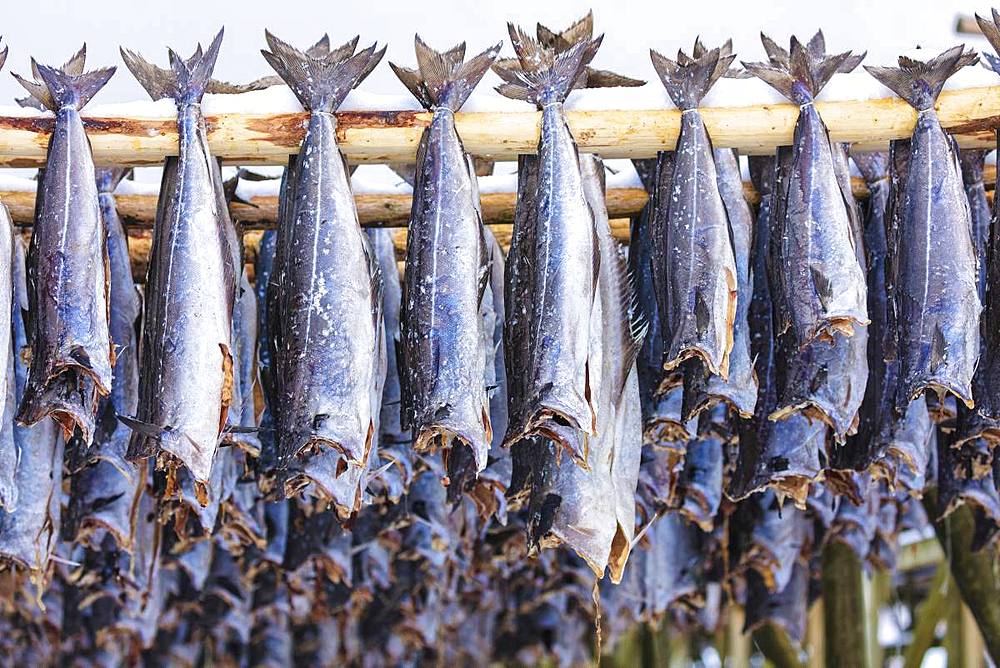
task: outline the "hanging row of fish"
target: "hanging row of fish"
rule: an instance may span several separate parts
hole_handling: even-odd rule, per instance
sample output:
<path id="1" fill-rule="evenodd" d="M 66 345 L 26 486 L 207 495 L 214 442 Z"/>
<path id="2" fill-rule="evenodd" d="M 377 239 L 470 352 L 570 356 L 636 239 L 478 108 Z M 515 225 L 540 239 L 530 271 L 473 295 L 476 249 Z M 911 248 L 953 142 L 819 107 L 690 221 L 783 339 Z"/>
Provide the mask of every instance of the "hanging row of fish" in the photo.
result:
<path id="1" fill-rule="evenodd" d="M 359 227 L 347 163 L 337 145 L 336 109 L 379 63 L 385 51 L 322 40 L 302 51 L 267 33 L 264 57 L 309 113 L 305 138 L 282 175 L 277 231 L 264 233 L 249 280 L 239 224 L 230 219 L 227 200 L 236 196 L 209 149 L 201 96 L 270 86 L 268 78 L 241 87 L 211 79 L 223 34 L 185 60 L 172 50 L 164 69 L 123 48 L 123 61 L 153 99 L 170 98 L 177 104 L 179 151 L 165 162 L 147 275 L 141 295 L 132 280 L 127 237 L 112 194 L 126 170 L 95 169 L 79 111 L 113 75 L 113 67 L 85 73 L 83 49 L 59 69 L 33 63 L 25 103 L 51 109 L 56 117 L 27 253 L 8 219 L 0 222 L 0 309 L 11 312 L 11 327 L 0 327 L 0 363 L 8 369 L 0 429 L 0 568 L 15 594 L 1 606 L 7 656 L 57 660 L 60 647 L 44 639 L 74 633 L 79 660 L 114 661 L 158 652 L 182 663 L 226 655 L 289 662 L 531 659 L 546 654 L 568 665 L 585 655 L 594 608 L 592 579 L 611 575 L 600 591 L 617 633 L 626 619 L 717 626 L 727 580 L 753 624 L 775 618 L 797 638 L 821 544 L 840 539 L 873 564 L 892 566 L 898 530 L 926 523 L 913 499 L 936 485 L 946 514 L 965 502 L 976 508 L 976 549 L 996 549 L 1000 528 L 1000 381 L 998 229 L 982 184 L 983 152 L 960 152 L 936 120 L 933 104 L 947 77 L 978 58 L 960 46 L 924 63 L 901 57 L 898 68 L 867 68 L 919 111 L 912 139 L 893 142 L 889 153 L 856 153 L 832 141 L 812 101 L 834 75 L 855 69 L 864 56 L 827 54 L 822 33 L 784 49 L 764 36 L 765 62 L 737 62 L 731 44 L 650 58 L 682 119 L 677 146 L 637 165 L 650 201 L 633 223 L 627 252 L 610 235 L 602 160 L 578 151 L 562 104 L 574 88 L 642 84 L 590 66 L 601 44 L 589 15 L 564 31 L 508 29 L 515 57 L 498 59 L 501 44 L 467 59 L 464 44 L 439 53 L 416 37 L 416 69 L 391 65 L 403 85 L 431 112 L 412 169 L 398 169 L 414 191 L 402 278 L 389 231 Z M 506 254 L 482 222 L 475 163 L 456 130 L 455 115 L 491 66 L 503 95 L 536 104 L 541 118 L 537 153 L 520 157 L 513 237 Z M 747 204 L 736 151 L 714 148 L 698 106 L 720 77 L 758 76 L 800 106 L 793 145 L 748 161 L 760 207 Z M 865 177 L 870 194 L 862 207 L 850 191 L 850 159 Z M 1000 15 L 980 22 L 994 48 L 1000 49 Z"/>

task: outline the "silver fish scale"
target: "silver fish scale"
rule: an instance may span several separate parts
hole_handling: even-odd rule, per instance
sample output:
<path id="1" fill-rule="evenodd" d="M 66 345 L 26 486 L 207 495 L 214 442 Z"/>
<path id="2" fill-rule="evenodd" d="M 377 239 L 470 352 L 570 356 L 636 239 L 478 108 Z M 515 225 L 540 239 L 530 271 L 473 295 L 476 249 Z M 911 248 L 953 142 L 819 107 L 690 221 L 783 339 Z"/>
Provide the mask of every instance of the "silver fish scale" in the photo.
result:
<path id="1" fill-rule="evenodd" d="M 577 148 L 568 127 L 562 105 L 550 104 L 543 109 L 538 169 L 537 204 L 537 235 L 535 240 L 531 306 L 531 365 L 526 396 L 534 405 L 535 421 L 549 412 L 561 415 L 572 426 L 590 434 L 594 433 L 594 411 L 588 399 L 589 321 L 594 307 L 597 265 L 593 217 L 584 194 Z M 584 453 L 573 453 L 577 458 Z"/>

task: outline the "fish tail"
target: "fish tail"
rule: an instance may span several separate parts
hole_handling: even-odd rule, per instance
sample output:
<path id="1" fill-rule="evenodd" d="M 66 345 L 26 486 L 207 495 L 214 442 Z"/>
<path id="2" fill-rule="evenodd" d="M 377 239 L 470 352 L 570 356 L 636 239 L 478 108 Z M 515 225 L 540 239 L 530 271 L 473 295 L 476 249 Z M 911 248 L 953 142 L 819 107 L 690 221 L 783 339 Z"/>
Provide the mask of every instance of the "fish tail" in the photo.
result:
<path id="1" fill-rule="evenodd" d="M 984 36 L 993 48 L 996 53 L 1000 54 L 1000 12 L 994 8 L 990 18 L 985 18 L 976 14 L 976 20 Z M 984 52 L 982 55 L 986 62 L 985 66 L 997 73 L 1000 73 L 1000 59 L 996 55 Z"/>
<path id="2" fill-rule="evenodd" d="M 964 45 L 958 45 L 925 62 L 902 56 L 898 59 L 899 67 L 885 67 L 865 66 L 866 70 L 876 79 L 919 111 L 932 109 L 947 79 L 964 67 L 978 62 L 978 54 L 971 50 L 966 52 Z"/>
<path id="3" fill-rule="evenodd" d="M 103 68 L 88 72 L 83 71 L 86 54 L 86 45 L 61 67 L 52 67 L 40 64 L 32 59 L 32 72 L 35 80 L 29 80 L 13 73 L 14 78 L 28 91 L 30 98 L 18 101 L 24 106 L 32 106 L 55 111 L 66 106 L 81 110 L 109 80 L 116 71 L 115 67 Z M 7 51 L 5 48 L 0 56 L 0 67 L 5 58 Z"/>
<path id="4" fill-rule="evenodd" d="M 716 48 L 698 53 L 693 59 L 680 54 L 676 62 L 651 49 L 650 55 L 653 66 L 672 100 L 678 108 L 685 110 L 697 108 L 712 86 L 729 71 L 729 67 L 735 59 L 735 54 L 729 53 L 729 49 Z"/>
<path id="5" fill-rule="evenodd" d="M 583 40 L 558 53 L 537 41 L 509 22 L 508 30 L 517 56 L 517 60 L 506 60 L 493 66 L 494 72 L 506 82 L 495 89 L 504 96 L 514 99 L 532 102 L 540 107 L 550 103 L 563 102 L 579 81 L 601 45 L 603 35 L 596 38 Z"/>
<path id="6" fill-rule="evenodd" d="M 172 98 L 177 102 L 198 103 L 212 83 L 211 76 L 214 69 L 225 30 L 220 29 L 206 51 L 199 44 L 191 57 L 186 60 L 172 49 L 168 49 L 170 69 L 161 68 L 149 62 L 136 53 L 122 47 L 120 51 L 126 65 L 153 100 Z"/>
<path id="7" fill-rule="evenodd" d="M 790 41 L 790 49 L 787 56 L 766 35 L 761 36 L 769 55 L 769 62 L 742 62 L 743 66 L 748 72 L 764 81 L 790 100 L 801 105 L 812 101 L 832 78 L 834 74 L 853 70 L 859 63 L 864 54 L 857 56 L 850 51 L 832 55 L 826 53 L 822 33 L 818 33 L 806 46 L 793 36 Z"/>
<path id="8" fill-rule="evenodd" d="M 438 52 L 426 45 L 420 37 L 415 35 L 415 46 L 418 65 L 417 69 L 409 69 L 390 62 L 390 66 L 402 82 L 425 108 L 442 107 L 457 111 L 467 99 L 495 60 L 501 46 L 501 42 L 463 63 L 466 48 L 464 42 L 444 52 Z"/>
<path id="9" fill-rule="evenodd" d="M 376 44 L 355 53 L 358 37 L 354 38 L 341 47 L 335 49 L 323 48 L 318 44 L 306 51 L 302 51 L 282 41 L 266 30 L 265 35 L 269 50 L 260 51 L 270 65 L 291 89 L 306 110 L 332 112 L 336 110 L 350 91 L 369 75 L 384 55 L 386 49 L 376 50 Z"/>

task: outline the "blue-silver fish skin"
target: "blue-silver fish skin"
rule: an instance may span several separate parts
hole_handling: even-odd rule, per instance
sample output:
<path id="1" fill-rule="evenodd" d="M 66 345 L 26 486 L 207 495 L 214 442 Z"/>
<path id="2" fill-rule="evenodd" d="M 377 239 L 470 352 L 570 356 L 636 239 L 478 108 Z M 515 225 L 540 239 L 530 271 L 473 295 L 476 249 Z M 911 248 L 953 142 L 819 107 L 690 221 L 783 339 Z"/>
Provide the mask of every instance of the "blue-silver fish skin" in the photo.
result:
<path id="1" fill-rule="evenodd" d="M 743 63 L 747 69 L 800 107 L 793 138 L 791 166 L 785 190 L 786 209 L 780 232 L 774 239 L 780 262 L 773 286 L 779 311 L 778 334 L 791 330 L 800 348 L 815 338 L 831 338 L 836 331 L 851 337 L 856 326 L 868 324 L 865 276 L 857 261 L 847 208 L 852 202 L 846 201 L 837 179 L 832 143 L 827 129 L 814 104 L 814 98 L 837 72 L 852 69 L 861 61 L 848 52 L 827 56 L 821 32 L 805 46 L 792 36 L 789 52 L 775 59 L 775 45 L 764 37 L 771 63 Z"/>
<path id="2" fill-rule="evenodd" d="M 56 114 L 55 128 L 48 144 L 46 163 L 38 185 L 39 194 L 28 258 L 29 326 L 32 355 L 28 386 L 18 411 L 18 421 L 31 425 L 50 415 L 60 424 L 67 438 L 78 428 L 84 447 L 91 442 L 99 398 L 110 392 L 114 360 L 109 331 L 107 258 L 91 148 L 79 111 L 114 74 L 114 67 L 86 73 L 79 72 L 70 62 L 65 70 L 38 65 L 34 68 L 40 80 L 32 82 L 17 77 L 36 101 Z"/>
<path id="3" fill-rule="evenodd" d="M 978 290 L 977 255 L 973 237 L 971 213 L 963 184 L 956 143 L 942 128 L 933 105 L 947 78 L 970 61 L 962 47 L 955 47 L 923 64 L 908 58 L 900 69 L 867 67 L 870 73 L 908 101 L 917 111 L 917 121 L 910 140 L 910 154 L 904 193 L 902 225 L 899 234 L 895 294 L 898 327 L 901 376 L 898 401 L 901 407 L 928 389 L 952 394 L 970 409 L 974 407 L 972 380 L 980 355 L 979 319 L 982 306 Z"/>
<path id="4" fill-rule="evenodd" d="M 680 57 L 675 62 L 651 50 L 653 65 L 675 104 L 682 110 L 680 133 L 674 155 L 674 167 L 668 203 L 657 208 L 656 215 L 665 217 L 665 235 L 656 238 L 657 297 L 664 326 L 664 368 L 667 372 L 667 385 L 683 383 L 683 373 L 675 371 L 687 360 L 699 360 L 709 373 L 728 379 L 737 304 L 738 279 L 727 210 L 722 198 L 711 139 L 697 108 L 714 83 L 726 72 L 734 56 L 717 48 L 701 53 L 697 43 L 694 58 Z"/>
<path id="5" fill-rule="evenodd" d="M 497 89 L 511 98 L 533 101 L 542 112 L 536 190 L 532 203 L 530 244 L 519 244 L 518 252 L 526 254 L 529 275 L 517 281 L 531 291 L 521 295 L 518 301 L 527 311 L 525 380 L 510 400 L 522 410 L 512 411 L 506 442 L 511 445 L 530 435 L 538 434 L 559 442 L 579 464 L 586 464 L 587 452 L 574 450 L 572 444 L 561 440 L 561 426 L 596 435 L 596 414 L 592 401 L 590 335 L 590 317 L 594 307 L 599 260 L 593 215 L 584 193 L 579 156 L 562 104 L 581 72 L 596 53 L 602 38 L 581 42 L 560 53 L 552 53 L 510 24 L 509 31 L 521 66 L 494 66 L 494 70 L 507 82 Z M 516 319 L 507 326 L 520 327 Z M 507 310 L 519 310 L 514 303 Z"/>
<path id="6" fill-rule="evenodd" d="M 128 455 L 135 459 L 164 453 L 188 468 L 198 484 L 209 483 L 216 452 L 231 403 L 233 379 L 231 321 L 236 289 L 239 243 L 225 201 L 219 163 L 211 156 L 200 102 L 208 83 L 222 39 L 221 30 L 204 54 L 199 50 L 187 61 L 171 58 L 172 71 L 162 70 L 123 49 L 123 59 L 153 98 L 172 97 L 177 107 L 179 153 L 165 162 L 146 284 L 146 308 L 142 335 L 139 400 L 135 418 L 126 422 L 134 429 Z"/>
<path id="7" fill-rule="evenodd" d="M 481 217 L 476 174 L 455 125 L 455 115 L 487 70 L 499 51 L 498 45 L 464 62 L 464 48 L 437 54 L 417 37 L 415 41 L 419 65 L 417 71 L 392 65 L 397 74 L 433 116 L 422 136 L 417 155 L 413 202 L 408 229 L 406 262 L 400 321 L 400 331 L 406 378 L 403 397 L 404 418 L 413 432 L 416 452 L 445 448 L 449 458 L 455 446 L 471 448 L 477 472 L 485 468 L 492 437 L 488 398 L 484 382 L 485 338 L 480 310 L 489 277 L 489 255 Z"/>
<path id="8" fill-rule="evenodd" d="M 314 54 L 300 51 L 267 33 L 266 59 L 290 86 L 310 113 L 305 137 L 292 171 L 288 171 L 287 216 L 278 234 L 274 269 L 268 294 L 268 327 L 273 346 L 272 372 L 277 468 L 284 475 L 285 494 L 296 493 L 319 475 L 329 487 L 343 465 L 360 470 L 366 468 L 378 439 L 382 389 L 386 371 L 386 345 L 382 314 L 381 273 L 370 242 L 359 224 L 347 164 L 337 143 L 336 107 L 383 55 L 372 46 L 355 53 L 351 41 L 346 49 Z"/>

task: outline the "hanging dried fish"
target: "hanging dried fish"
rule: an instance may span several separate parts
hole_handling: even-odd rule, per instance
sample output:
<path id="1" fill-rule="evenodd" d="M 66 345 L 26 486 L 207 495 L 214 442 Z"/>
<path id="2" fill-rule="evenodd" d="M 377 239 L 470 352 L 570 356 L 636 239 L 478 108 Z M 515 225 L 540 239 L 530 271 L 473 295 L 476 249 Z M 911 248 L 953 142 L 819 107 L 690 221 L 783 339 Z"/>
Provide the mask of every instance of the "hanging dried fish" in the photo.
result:
<path id="1" fill-rule="evenodd" d="M 727 214 L 735 261 L 737 281 L 737 302 L 733 325 L 733 346 L 730 354 L 728 379 L 706 372 L 703 364 L 695 363 L 686 365 L 684 371 L 684 415 L 688 420 L 717 401 L 723 401 L 736 413 L 745 418 L 752 417 L 757 399 L 757 381 L 751 356 L 748 316 L 753 289 L 750 270 L 751 236 L 754 220 L 752 211 L 744 195 L 742 178 L 736 151 L 728 149 L 715 149 L 714 154 L 720 192 Z"/>
<path id="2" fill-rule="evenodd" d="M 33 63 L 34 82 L 15 75 L 35 103 L 55 113 L 56 126 L 47 149 L 46 166 L 41 175 L 38 192 L 45 194 L 38 200 L 28 258 L 29 332 L 31 366 L 28 384 L 18 410 L 17 420 L 32 425 L 50 415 L 59 422 L 67 439 L 78 429 L 83 449 L 91 442 L 99 397 L 107 395 L 111 389 L 114 358 L 108 327 L 108 282 L 104 230 L 100 214 L 92 152 L 79 112 L 116 72 L 114 66 L 84 73 L 85 46 L 60 69 Z"/>
<path id="3" fill-rule="evenodd" d="M 19 454 L 14 436 L 16 404 L 18 394 L 17 379 L 15 375 L 16 359 L 22 352 L 17 349 L 14 334 L 14 321 L 22 316 L 14 310 L 21 310 L 23 298 L 15 295 L 18 271 L 24 272 L 23 244 L 16 236 L 7 208 L 0 203 L 0 367 L 4 374 L 3 385 L 0 389 L 0 459 L 0 507 L 13 511 L 17 505 L 18 492 L 16 482 L 16 473 Z M 9 313 L 11 320 L 9 326 L 6 319 Z"/>
<path id="4" fill-rule="evenodd" d="M 666 216 L 664 223 L 654 225 L 666 234 L 654 236 L 654 276 L 664 336 L 664 370 L 671 372 L 687 360 L 701 360 L 708 372 L 727 380 L 736 312 L 738 280 L 729 227 L 729 218 L 721 195 L 711 142 L 697 107 L 715 82 L 724 75 L 735 58 L 728 48 L 716 48 L 692 58 L 680 51 L 676 62 L 654 51 L 650 52 L 653 65 L 674 102 L 682 111 L 681 130 L 676 149 L 669 204 L 657 208 L 657 216 Z M 668 374 L 664 381 L 668 387 L 683 381 L 679 374 Z"/>
<path id="5" fill-rule="evenodd" d="M 793 144 L 790 171 L 785 189 L 787 199 L 786 214 L 781 218 L 775 253 L 781 260 L 772 286 L 778 296 L 777 335 L 790 330 L 799 347 L 816 338 L 830 338 L 835 331 L 851 337 L 856 326 L 868 323 L 864 271 L 858 263 L 847 207 L 853 203 L 846 201 L 837 179 L 832 144 L 826 127 L 812 102 L 829 80 L 849 62 L 856 66 L 850 51 L 827 56 L 822 33 L 818 32 L 805 46 L 792 36 L 787 62 L 743 63 L 748 71 L 800 106 Z"/>
<path id="6" fill-rule="evenodd" d="M 857 433 L 831 452 L 831 467 L 840 470 L 864 470 L 884 458 L 888 435 L 896 418 L 895 401 L 898 366 L 887 363 L 887 356 L 894 348 L 894 332 L 890 330 L 890 307 L 887 285 L 889 268 L 888 263 L 887 219 L 890 194 L 889 169 L 889 157 L 888 153 L 858 152 L 852 156 L 868 187 L 869 196 L 864 203 L 863 245 L 866 255 L 868 310 L 871 323 L 867 327 L 867 360 L 868 378 L 858 417 Z"/>
<path id="7" fill-rule="evenodd" d="M 984 235 L 984 222 L 981 212 L 973 218 L 973 240 L 979 252 L 979 286 L 984 308 L 981 314 L 980 329 L 981 356 L 973 379 L 972 393 L 975 406 L 962 420 L 961 430 L 964 437 L 982 436 L 995 442 L 1000 440 L 1000 303 L 1000 227 L 997 223 L 1000 206 L 994 197 L 992 223 Z M 1000 52 L 1000 13 L 993 9 L 991 18 L 977 17 L 979 25 L 995 53 Z M 983 52 L 986 67 L 1000 74 L 1000 59 L 994 54 Z"/>
<path id="8" fill-rule="evenodd" d="M 40 583 L 44 581 L 50 557 L 55 549 L 60 530 L 64 440 L 58 424 L 52 420 L 43 420 L 31 426 L 13 425 L 14 444 L 18 454 L 14 478 L 18 501 L 14 509 L 0 510 L 0 557 L 33 574 Z M 15 350 L 20 350 L 28 345 L 27 328 L 22 317 L 24 313 L 22 299 L 26 301 L 26 272 L 19 240 L 15 240 L 13 279 L 15 300 L 20 307 L 13 310 L 12 342 Z M 17 390 L 15 400 L 20 401 L 27 390 L 28 367 L 23 355 L 13 355 L 13 364 Z"/>
<path id="9" fill-rule="evenodd" d="M 591 315 L 594 306 L 599 265 L 593 216 L 584 194 L 579 157 L 561 105 L 582 71 L 594 57 L 603 37 L 577 44 L 562 53 L 553 53 L 510 24 L 509 31 L 519 62 L 508 66 L 494 65 L 494 70 L 505 82 L 497 90 L 507 97 L 534 102 L 542 111 L 537 177 L 534 197 L 522 228 L 526 228 L 517 245 L 518 256 L 512 264 L 512 289 L 508 319 L 511 366 L 524 380 L 511 386 L 511 412 L 506 442 L 511 445 L 536 432 L 559 442 L 580 465 L 586 462 L 589 454 L 560 438 L 561 423 L 590 436 L 596 433 L 596 412 L 591 400 L 595 390 L 589 376 L 595 372 L 589 348 Z M 588 439 L 579 441 L 586 448 Z"/>
<path id="10" fill-rule="evenodd" d="M 770 485 L 791 496 L 799 507 L 804 507 L 810 483 L 821 473 L 820 453 L 825 449 L 828 427 L 822 420 L 811 420 L 796 411 L 776 422 L 769 419 L 786 384 L 789 371 L 786 360 L 795 357 L 794 338 L 788 335 L 778 338 L 776 324 L 778 317 L 777 295 L 781 294 L 776 282 L 779 269 L 779 247 L 771 242 L 779 233 L 787 207 L 787 185 L 790 179 L 792 149 L 780 149 L 776 161 L 757 159 L 752 162 L 751 174 L 764 191 L 771 191 L 770 202 L 759 213 L 754 232 L 754 252 L 753 259 L 754 293 L 750 323 L 751 344 L 759 388 L 754 420 L 740 423 L 739 453 L 735 470 L 727 491 L 732 498 L 741 499 Z"/>
<path id="11" fill-rule="evenodd" d="M 924 63 L 902 56 L 898 68 L 866 67 L 867 71 L 918 110 L 918 120 L 912 136 L 898 248 L 896 302 L 901 372 L 899 403 L 903 406 L 926 389 L 952 393 L 970 408 L 974 407 L 971 383 L 979 355 L 979 315 L 981 308 L 977 285 L 976 256 L 968 202 L 963 188 L 955 142 L 942 130 L 933 106 L 946 80 L 958 70 L 976 60 L 974 52 L 965 53 L 959 45 Z"/>
<path id="12" fill-rule="evenodd" d="M 415 42 L 418 61 L 417 71 L 391 64 L 395 73 L 422 105 L 433 112 L 432 122 L 423 133 L 418 151 L 413 203 L 409 224 L 400 331 L 404 366 L 403 414 L 414 435 L 414 449 L 420 452 L 444 447 L 447 463 L 454 443 L 471 448 L 477 472 L 485 468 L 492 434 L 486 390 L 484 386 L 485 340 L 480 309 L 489 276 L 489 253 L 483 231 L 475 172 L 455 127 L 454 116 L 488 70 L 500 48 L 499 44 L 465 62 L 465 43 L 442 53 L 432 50 L 417 36 Z"/>
<path id="13" fill-rule="evenodd" d="M 591 372 L 597 391 L 593 398 L 599 435 L 589 441 L 587 467 L 560 465 L 558 453 L 550 443 L 519 444 L 515 450 L 529 447 L 539 459 L 533 466 L 529 530 L 532 543 L 546 547 L 565 543 L 576 551 L 600 578 L 609 567 L 612 581 L 619 582 L 629 553 L 635 523 L 635 497 L 642 446 L 641 425 L 635 359 L 644 334 L 644 326 L 634 319 L 630 286 L 624 256 L 610 233 L 604 201 L 603 163 L 595 156 L 585 155 L 580 158 L 584 195 L 596 218 L 597 250 L 599 254 L 598 299 L 591 322 L 590 351 L 596 363 Z M 565 429 L 557 444 L 588 438 L 582 430 Z"/>
<path id="14" fill-rule="evenodd" d="M 780 420 L 797 413 L 828 424 L 837 443 L 843 443 L 847 435 L 856 432 L 859 411 L 864 397 L 868 376 L 867 351 L 868 331 L 866 324 L 855 324 L 853 334 L 849 336 L 842 332 L 834 332 L 828 337 L 814 339 L 799 347 L 788 332 L 780 336 L 779 349 L 783 352 L 781 363 L 788 368 L 780 395 L 777 409 L 771 413 L 771 419 Z M 840 143 L 831 146 L 835 174 L 843 195 L 851 236 L 852 246 L 856 251 L 856 263 L 865 268 L 865 256 L 861 219 L 852 195 L 846 147 Z"/>
<path id="15" fill-rule="evenodd" d="M 129 50 L 121 49 L 125 63 L 153 99 L 172 98 L 178 108 L 179 156 L 167 158 L 160 189 L 161 194 L 146 282 L 146 310 L 143 324 L 139 400 L 135 417 L 122 417 L 133 430 L 128 456 L 133 459 L 149 457 L 159 452 L 174 457 L 190 470 L 199 485 L 209 482 L 220 434 L 225 425 L 232 397 L 233 373 L 231 323 L 239 258 L 239 243 L 225 203 L 218 161 L 211 157 L 200 102 L 210 80 L 222 40 L 221 30 L 204 53 L 200 46 L 186 62 L 171 51 L 171 70 L 160 69 Z"/>
<path id="16" fill-rule="evenodd" d="M 301 52 L 268 33 L 265 57 L 310 112 L 309 125 L 293 171 L 285 176 L 288 184 L 285 225 L 279 230 L 274 271 L 268 297 L 268 319 L 273 345 L 274 415 L 279 469 L 283 472 L 285 493 L 294 493 L 314 480 L 323 492 L 332 495 L 332 486 L 342 468 L 365 469 L 379 431 L 378 421 L 385 370 L 385 343 L 381 307 L 381 275 L 367 236 L 359 226 L 345 161 L 337 146 L 334 112 L 351 89 L 371 71 L 384 54 L 373 46 L 356 53 L 357 37 L 338 49 Z"/>
<path id="17" fill-rule="evenodd" d="M 145 468 L 126 459 L 131 431 L 117 420 L 117 415 L 135 415 L 138 399 L 138 329 L 143 304 L 133 281 L 126 231 L 117 213 L 114 189 L 125 175 L 125 170 L 99 169 L 97 173 L 100 209 L 106 236 L 109 275 L 110 339 L 117 352 L 110 391 L 99 406 L 93 446 L 87 453 L 73 453 L 70 499 L 64 530 L 67 539 L 96 547 L 105 529 L 112 534 L 119 549 L 131 552 L 135 503 L 145 486 Z"/>
<path id="18" fill-rule="evenodd" d="M 689 437 L 682 415 L 684 389 L 680 385 L 660 392 L 665 372 L 662 366 L 664 337 L 657 300 L 654 265 L 655 239 L 666 234 L 662 227 L 667 217 L 656 212 L 661 207 L 666 207 L 669 201 L 674 160 L 674 152 L 659 152 L 657 159 L 644 169 L 640 169 L 642 162 L 636 161 L 637 169 L 642 177 L 649 199 L 641 214 L 631 222 L 628 262 L 630 273 L 633 279 L 638 311 L 649 327 L 636 361 L 641 395 L 645 442 L 666 447 L 683 442 Z"/>

